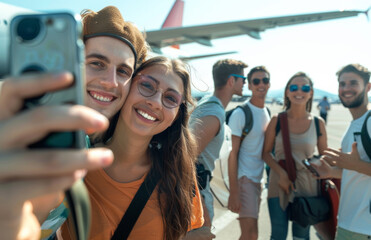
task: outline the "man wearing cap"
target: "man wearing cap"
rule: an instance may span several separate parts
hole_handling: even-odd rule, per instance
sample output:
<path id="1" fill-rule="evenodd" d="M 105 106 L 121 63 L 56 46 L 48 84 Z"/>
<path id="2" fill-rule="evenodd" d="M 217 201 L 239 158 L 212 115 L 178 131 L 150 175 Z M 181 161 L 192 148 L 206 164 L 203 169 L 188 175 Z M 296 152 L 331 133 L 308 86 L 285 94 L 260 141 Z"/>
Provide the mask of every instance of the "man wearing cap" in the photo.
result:
<path id="1" fill-rule="evenodd" d="M 108 165 L 114 159 L 110 150 L 79 151 L 62 150 L 30 151 L 25 146 L 39 139 L 40 134 L 46 134 L 51 131 L 70 129 L 83 129 L 90 134 L 96 131 L 103 131 L 108 125 L 107 118 L 111 118 L 121 107 L 127 95 L 131 77 L 136 67 L 146 58 L 147 47 L 143 36 L 139 30 L 131 24 L 124 21 L 116 7 L 107 7 L 100 12 L 92 15 L 84 21 L 84 32 L 86 47 L 86 77 L 87 83 L 86 104 L 102 113 L 103 116 L 90 109 L 79 106 L 59 106 L 52 108 L 42 107 L 19 114 L 21 110 L 24 99 L 67 86 L 73 82 L 73 76 L 67 73 L 59 74 L 46 74 L 21 77 L 16 81 L 7 78 L 1 88 L 1 112 L 0 121 L 1 145 L 0 149 L 2 168 L 8 170 L 0 173 L 0 195 L 6 198 L 1 199 L 0 220 L 2 239 L 31 236 L 37 238 L 39 232 L 37 228 L 38 222 L 35 218 L 44 219 L 51 208 L 57 205 L 61 200 L 57 192 L 67 188 L 81 175 L 77 170 L 86 168 L 91 169 Z M 50 229 L 44 233 L 48 234 L 54 231 Z M 70 163 L 68 157 L 76 161 Z M 48 221 L 60 225 L 61 222 Z M 43 164 L 50 161 L 54 164 Z M 30 188 L 32 193 L 28 194 Z M 57 211 L 57 216 L 61 213 Z M 33 202 L 28 201 L 32 198 Z"/>
<path id="2" fill-rule="evenodd" d="M 131 23 L 124 20 L 116 7 L 109 6 L 96 13 L 89 10 L 82 11 L 83 33 L 85 45 L 86 69 L 86 105 L 98 111 L 110 119 L 121 109 L 128 93 L 132 76 L 137 66 L 139 66 L 146 57 L 147 53 L 147 45 L 141 32 Z"/>
<path id="3" fill-rule="evenodd" d="M 137 66 L 139 66 L 146 57 L 147 53 L 147 46 L 144 37 L 137 27 L 123 19 L 118 9 L 112 6 L 109 6 L 97 12 L 89 10 L 82 11 L 83 34 L 85 46 L 86 89 L 85 104 L 99 112 L 110 120 L 121 108 L 128 94 L 130 86 L 131 78 Z M 42 226 L 42 239 L 48 239 L 61 225 L 66 220 L 69 211 L 64 202 L 57 208 L 52 211 Z M 89 136 L 91 141 L 95 142 L 99 140 L 99 132 Z M 45 206 L 41 206 L 46 212 L 40 215 L 41 219 L 46 217 L 49 212 Z M 60 202 L 59 198 L 54 201 L 48 200 L 48 204 L 56 205 L 56 201 Z M 35 205 L 45 204 L 45 201 L 35 201 Z M 89 137 L 87 143 L 90 147 Z"/>
<path id="4" fill-rule="evenodd" d="M 112 119 L 122 106 L 128 94 L 131 78 L 137 65 L 138 67 L 146 56 L 147 47 L 142 34 L 133 24 L 124 21 L 118 9 L 114 7 L 107 7 L 98 12 L 94 12 L 90 10 L 85 10 L 82 14 L 83 30 L 85 45 L 86 71 L 87 86 L 86 87 L 86 105 L 98 111 L 104 115 L 109 119 Z M 50 236 L 49 232 L 55 232 L 66 219 L 68 214 L 67 209 L 63 203 L 54 212 L 50 214 L 48 220 L 42 225 L 45 229 L 42 233 L 45 240 Z M 190 236 L 195 233 L 199 236 L 209 236 L 210 234 L 203 229 L 191 232 Z M 94 142 L 100 142 L 99 133 L 89 138 Z M 67 225 L 65 224 L 65 231 Z"/>
<path id="5" fill-rule="evenodd" d="M 47 133 L 53 130 L 63 130 L 67 127 L 71 129 L 83 129 L 90 133 L 104 130 L 107 126 L 107 119 L 95 112 L 81 107 L 58 106 L 53 109 L 42 107 L 28 111 L 27 114 L 17 114 L 21 109 L 24 99 L 67 86 L 74 80 L 71 74 L 64 73 L 57 75 L 41 75 L 29 77 L 20 77 L 19 81 L 5 80 L 1 90 L 2 101 L 0 105 L 1 112 L 0 141 L 2 145 L 0 149 L 2 163 L 12 163 L 5 166 L 8 172 L 0 172 L 0 191 L 7 199 L 2 199 L 0 228 L 9 230 L 2 232 L 2 237 L 13 239 L 17 235 L 37 237 L 38 232 L 26 232 L 37 228 L 34 211 L 39 219 L 45 219 L 49 210 L 59 203 L 61 194 L 53 193 L 67 188 L 77 179 L 76 170 L 87 168 L 91 169 L 108 165 L 112 160 L 112 152 L 108 150 L 102 151 L 98 154 L 98 150 L 88 152 L 95 152 L 95 158 L 86 151 L 50 150 L 43 153 L 39 151 L 31 151 L 24 147 L 38 139 L 38 135 Z M 129 90 L 131 77 L 136 67 L 146 58 L 147 48 L 143 34 L 132 24 L 124 21 L 118 9 L 114 7 L 108 7 L 97 13 L 86 11 L 83 15 L 86 64 L 86 105 L 98 111 L 109 119 L 121 108 Z M 62 224 L 66 217 L 68 211 L 62 206 L 56 209 L 45 223 L 46 231 L 42 232 L 42 238 L 46 237 Z M 53 157 L 53 164 L 45 164 L 59 170 L 48 170 L 48 176 L 44 173 L 48 168 L 41 163 L 37 164 L 38 160 L 49 161 L 46 156 Z M 10 137 L 7 129 L 13 129 L 12 136 L 19 132 L 18 137 L 23 141 L 7 141 Z M 58 163 L 68 156 L 76 160 L 77 165 L 66 162 L 62 167 Z M 22 185 L 34 189 L 33 194 L 27 194 L 27 189 L 22 190 Z M 24 167 L 26 160 L 32 161 L 32 167 Z M 17 149 L 17 157 L 10 154 L 12 149 Z M 12 221 L 13 214 L 17 221 Z M 23 190 L 24 194 L 16 192 Z M 27 200 L 33 198 L 32 203 Z M 55 228 L 48 228 L 54 224 Z"/>
<path id="6" fill-rule="evenodd" d="M 86 105 L 97 110 L 105 116 L 110 119 L 118 112 L 126 98 L 130 85 L 131 76 L 136 68 L 146 58 L 147 48 L 143 35 L 133 24 L 124 21 L 118 9 L 114 7 L 107 7 L 96 13 L 88 10 L 82 13 L 83 18 L 86 64 Z M 61 178 L 61 171 L 73 173 L 82 168 L 87 168 L 91 169 L 106 166 L 112 162 L 112 152 L 96 149 L 94 157 L 88 154 L 75 161 L 67 162 L 60 167 L 59 171 L 49 170 L 47 178 L 36 181 L 32 186 L 33 190 L 43 186 L 31 196 L 43 196 L 31 204 L 24 205 L 22 214 L 12 209 L 22 222 L 12 223 L 3 224 L 7 217 L 2 215 L 0 221 L 0 229 L 7 229 L 11 230 L 10 240 L 14 238 L 16 231 L 23 236 L 36 236 L 40 233 L 35 232 L 35 226 L 38 224 L 32 209 L 41 215 L 36 216 L 40 219 L 45 219 L 47 211 L 60 202 L 60 198 L 55 195 L 46 198 L 44 194 L 51 193 L 64 189 L 72 184 L 72 178 L 62 182 L 57 177 Z M 21 82 L 17 85 L 12 81 L 5 81 L 7 86 L 0 90 L 3 96 L 16 100 L 16 96 L 20 103 L 29 96 L 60 88 L 71 83 L 73 77 L 69 74 L 61 75 L 46 75 L 34 76 L 32 83 L 27 79 L 20 78 Z M 69 127 L 76 129 L 84 129 L 90 133 L 98 130 L 102 131 L 107 126 L 96 115 L 84 109 L 75 109 L 64 114 L 66 121 L 58 122 L 69 123 Z M 41 238 L 48 239 L 65 220 L 69 214 L 63 204 L 52 212 L 44 224 Z M 49 165 L 40 169 L 38 164 L 29 170 L 7 174 L 0 173 L 0 180 L 4 178 L 17 177 L 17 181 L 30 178 L 29 174 L 46 170 Z M 0 105 L 1 109 L 15 112 L 4 116 L 0 116 L 1 121 L 15 122 L 11 119 L 20 119 L 17 115 L 20 108 L 15 108 L 14 100 L 9 106 Z M 52 117 L 52 113 L 45 112 L 44 116 L 31 119 L 26 114 L 22 119 L 28 119 L 26 126 L 34 126 L 36 121 L 43 120 L 57 122 Z M 27 203 L 27 197 L 23 197 L 22 194 L 7 195 L 7 199 L 14 202 Z M 15 192 L 13 188 L 9 189 L 9 182 L 3 181 L 0 184 L 0 192 L 11 190 Z M 56 157 L 61 155 L 61 159 L 68 151 L 51 151 L 49 153 Z M 1 213 L 7 213 L 2 210 L 10 205 L 2 200 L 2 205 Z M 38 84 L 43 84 L 37 93 L 31 90 Z M 29 150 L 25 149 L 21 156 L 31 157 Z M 49 132 L 48 127 L 40 128 L 38 132 Z M 88 136 L 96 141 L 100 134 Z M 18 164 L 23 159 L 13 159 L 12 163 Z M 0 132 L 3 133 L 6 129 L 0 125 Z M 52 166 L 58 167 L 59 162 L 55 162 Z M 63 130 L 63 126 L 53 128 Z M 59 180 L 58 186 L 53 179 Z M 14 183 L 10 182 L 12 186 L 18 186 Z M 39 154 L 38 156 L 42 159 L 43 155 Z M 25 139 L 28 135 L 23 133 Z M 75 150 L 73 155 L 78 155 Z M 2 101 L 5 105 L 8 101 Z M 23 127 L 19 123 L 18 128 Z M 22 95 L 20 90 L 25 91 Z M 36 112 L 36 109 L 29 112 Z M 6 160 L 3 155 L 2 160 Z M 51 189 L 51 185 L 56 187 Z"/>

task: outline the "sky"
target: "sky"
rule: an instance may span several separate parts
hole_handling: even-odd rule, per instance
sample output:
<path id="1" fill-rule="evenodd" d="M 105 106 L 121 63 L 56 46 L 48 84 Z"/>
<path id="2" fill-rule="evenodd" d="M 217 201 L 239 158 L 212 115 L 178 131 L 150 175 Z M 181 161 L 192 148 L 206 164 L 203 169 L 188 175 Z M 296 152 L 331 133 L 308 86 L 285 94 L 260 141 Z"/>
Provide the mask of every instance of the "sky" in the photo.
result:
<path id="1" fill-rule="evenodd" d="M 337 94 L 337 79 L 335 74 L 341 67 L 350 63 L 358 63 L 371 69 L 371 23 L 364 14 L 355 17 L 277 28 L 261 33 L 262 40 L 253 39 L 246 35 L 216 40 L 212 41 L 214 47 L 208 47 L 195 44 L 189 44 L 181 45 L 181 50 L 193 55 L 230 51 L 235 51 L 239 53 L 190 61 L 194 88 L 203 91 L 211 91 L 213 86 L 211 70 L 214 63 L 218 60 L 224 58 L 231 58 L 241 60 L 250 65 L 245 74 L 254 66 L 265 65 L 271 73 L 271 89 L 275 90 L 283 88 L 290 77 L 298 71 L 305 71 L 312 79 L 316 88 Z M 212 23 L 289 15 L 342 10 L 365 10 L 371 7 L 371 0 L 313 0 L 309 1 L 297 0 L 262 0 L 258 1 L 246 0 L 185 0 L 183 26 L 199 25 Z M 102 0 L 98 1 L 56 0 L 0 0 L 2 2 L 39 11 L 66 10 L 77 13 L 86 8 L 98 11 L 107 5 L 113 5 L 119 8 L 125 20 L 134 22 L 140 30 L 150 30 L 159 29 L 175 1 L 171 0 L 160 0 L 156 1 L 146 0 Z"/>

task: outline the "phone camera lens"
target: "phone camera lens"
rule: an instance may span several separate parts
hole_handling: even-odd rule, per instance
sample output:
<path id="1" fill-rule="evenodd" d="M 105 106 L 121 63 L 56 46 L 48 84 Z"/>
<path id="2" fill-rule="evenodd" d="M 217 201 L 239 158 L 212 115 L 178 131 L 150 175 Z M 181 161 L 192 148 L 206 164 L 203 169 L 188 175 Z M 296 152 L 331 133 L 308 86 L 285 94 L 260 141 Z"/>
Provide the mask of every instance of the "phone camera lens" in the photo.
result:
<path id="1" fill-rule="evenodd" d="M 22 72 L 22 74 L 27 73 L 36 73 L 45 72 L 44 68 L 38 65 L 30 65 L 26 67 L 22 70 L 21 74 Z"/>
<path id="2" fill-rule="evenodd" d="M 23 69 L 22 74 L 29 73 L 36 73 L 45 72 L 45 71 L 41 66 L 35 65 L 30 65 Z M 46 95 L 44 94 L 41 95 L 26 99 L 26 103 L 25 104 L 26 106 L 30 104 L 35 105 L 37 105 L 38 104 L 40 99 Z"/>
<path id="3" fill-rule="evenodd" d="M 17 33 L 20 38 L 25 41 L 29 41 L 32 40 L 38 36 L 40 31 L 41 25 L 41 23 L 39 19 L 35 18 L 25 18 L 20 21 L 17 27 Z"/>

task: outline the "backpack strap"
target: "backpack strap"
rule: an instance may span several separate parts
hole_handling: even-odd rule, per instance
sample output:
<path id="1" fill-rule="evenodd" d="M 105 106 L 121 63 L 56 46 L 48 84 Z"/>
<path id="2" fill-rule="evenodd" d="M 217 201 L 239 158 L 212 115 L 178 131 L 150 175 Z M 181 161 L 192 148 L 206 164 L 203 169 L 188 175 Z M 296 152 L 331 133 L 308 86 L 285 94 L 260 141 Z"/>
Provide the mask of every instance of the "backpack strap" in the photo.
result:
<path id="1" fill-rule="evenodd" d="M 367 126 L 367 121 L 368 119 L 371 115 L 371 111 L 369 111 L 364 122 L 362 126 L 361 133 L 361 138 L 363 147 L 366 153 L 371 160 L 371 139 L 368 133 Z"/>
<path id="2" fill-rule="evenodd" d="M 246 103 L 239 106 L 244 111 L 245 115 L 245 125 L 242 134 L 241 139 L 241 143 L 244 139 L 249 133 L 252 129 L 254 123 L 253 118 L 252 112 L 250 106 Z M 267 107 L 265 107 L 267 110 L 269 116 L 271 116 L 271 113 L 269 108 Z"/>
<path id="3" fill-rule="evenodd" d="M 247 135 L 248 135 L 251 130 L 253 126 L 253 118 L 251 109 L 247 103 L 246 103 L 239 106 L 243 111 L 245 115 L 245 125 L 242 132 L 241 139 L 241 143 Z"/>
<path id="4" fill-rule="evenodd" d="M 242 109 L 245 115 L 245 125 L 242 132 L 241 138 L 241 142 L 242 142 L 252 129 L 254 123 L 253 121 L 253 117 L 251 109 L 247 102 L 243 104 L 238 106 L 233 109 L 228 111 L 228 113 L 226 113 L 226 121 L 228 124 L 228 120 L 230 116 L 235 109 L 240 108 Z M 270 109 L 266 107 L 268 113 L 270 117 L 271 115 Z M 229 112 L 230 111 L 232 112 Z"/>
<path id="5" fill-rule="evenodd" d="M 114 234 L 110 240 L 120 240 L 127 239 L 144 207 L 149 199 L 157 184 L 160 178 L 155 171 L 150 171 L 134 197 L 119 224 Z"/>

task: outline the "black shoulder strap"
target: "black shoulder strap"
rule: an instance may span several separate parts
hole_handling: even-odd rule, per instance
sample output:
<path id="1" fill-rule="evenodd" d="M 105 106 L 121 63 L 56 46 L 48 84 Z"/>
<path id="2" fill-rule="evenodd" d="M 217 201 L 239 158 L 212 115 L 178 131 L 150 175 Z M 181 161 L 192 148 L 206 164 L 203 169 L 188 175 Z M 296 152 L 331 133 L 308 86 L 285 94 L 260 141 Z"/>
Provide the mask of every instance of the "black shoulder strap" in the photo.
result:
<path id="1" fill-rule="evenodd" d="M 280 117 L 277 117 L 277 121 L 275 131 L 275 136 L 277 136 L 280 130 L 281 126 L 280 121 Z M 284 112 L 280 112 L 278 115 L 278 116 L 283 113 Z"/>
<path id="2" fill-rule="evenodd" d="M 245 125 L 242 134 L 241 139 L 241 143 L 247 135 L 248 135 L 251 130 L 253 126 L 253 118 L 251 109 L 247 103 L 244 104 L 240 106 L 242 109 L 245 115 Z"/>
<path id="3" fill-rule="evenodd" d="M 363 147 L 366 153 L 371 160 L 371 139 L 368 133 L 367 126 L 367 121 L 368 119 L 371 115 L 371 110 L 367 115 L 362 127 L 361 132 L 361 138 Z"/>
<path id="4" fill-rule="evenodd" d="M 119 224 L 114 234 L 110 240 L 120 240 L 127 239 L 139 216 L 150 197 L 156 186 L 159 180 L 159 175 L 151 171 L 147 176 L 134 197 Z"/>
<path id="5" fill-rule="evenodd" d="M 322 133 L 320 131 L 319 121 L 318 117 L 314 116 L 314 119 L 316 131 L 317 139 L 321 136 L 322 136 Z"/>

